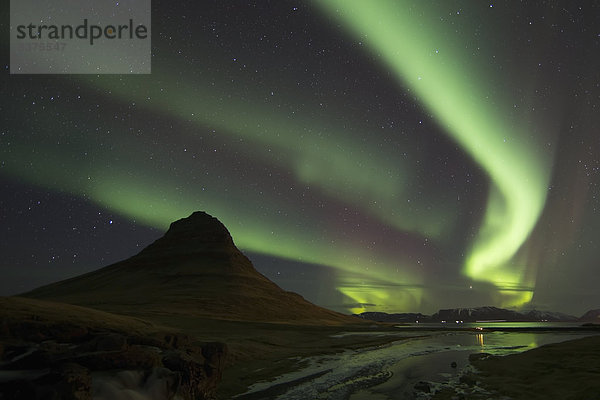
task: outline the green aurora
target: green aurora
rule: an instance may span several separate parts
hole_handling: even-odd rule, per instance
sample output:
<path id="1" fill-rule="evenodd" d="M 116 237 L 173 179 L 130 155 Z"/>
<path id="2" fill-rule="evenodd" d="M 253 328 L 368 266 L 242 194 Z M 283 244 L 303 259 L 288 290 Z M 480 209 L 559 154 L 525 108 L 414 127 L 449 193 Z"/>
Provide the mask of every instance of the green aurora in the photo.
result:
<path id="1" fill-rule="evenodd" d="M 159 167 L 170 164 L 170 154 L 155 153 L 150 157 L 140 153 L 140 139 L 129 135 L 122 121 L 115 121 L 108 129 L 119 139 L 110 145 L 105 142 L 107 138 L 81 137 L 75 132 L 68 134 L 69 153 L 53 145 L 52 141 L 36 143 L 44 155 L 40 157 L 31 151 L 27 142 L 14 142 L 6 168 L 13 175 L 37 184 L 71 192 L 108 209 L 147 225 L 163 229 L 171 222 L 198 209 L 207 210 L 221 219 L 230 229 L 238 245 L 248 251 L 332 267 L 339 271 L 340 290 L 358 304 L 383 304 L 389 301 L 407 308 L 419 307 L 424 277 L 415 262 L 401 255 L 380 253 L 341 235 L 334 229 L 307 222 L 327 219 L 317 210 L 307 210 L 307 214 L 299 215 L 292 194 L 284 200 L 276 194 L 237 189 L 248 185 L 241 176 L 195 178 L 198 165 L 194 160 L 177 159 L 177 168 L 183 172 L 176 174 Z M 376 160 L 363 156 L 358 144 L 329 126 L 326 121 L 310 121 L 308 117 L 294 126 L 271 110 L 239 104 L 232 100 L 220 103 L 218 94 L 204 90 L 199 94 L 183 89 L 172 95 L 160 95 L 162 87 L 176 87 L 167 73 L 161 74 L 154 69 L 154 79 L 147 81 L 143 88 L 120 85 L 114 77 L 100 77 L 81 80 L 89 87 L 106 91 L 112 99 L 138 103 L 140 109 L 190 123 L 202 130 L 217 130 L 226 136 L 228 151 L 252 151 L 252 157 L 291 172 L 298 184 L 314 186 L 322 195 L 337 198 L 347 204 L 356 206 L 396 229 L 415 232 L 426 237 L 439 237 L 445 228 L 440 221 L 452 222 L 451 218 L 441 218 L 445 205 L 441 203 L 420 213 L 395 206 L 406 185 L 399 173 L 407 172 L 409 167 L 399 168 L 392 155 L 374 148 L 370 153 L 379 153 Z M 94 163 L 68 157 L 74 150 L 93 149 Z M 408 287 L 405 291 L 380 288 L 382 282 Z M 72 115 L 75 126 L 84 124 L 80 117 Z M 260 208 L 267 203 L 273 213 L 266 213 Z M 277 214 L 284 214 L 287 220 L 283 224 Z M 312 131 L 317 138 L 303 138 Z M 188 143 L 194 143 L 194 136 L 185 138 Z M 161 145 L 168 146 L 167 139 L 161 139 Z M 325 235 L 327 241 L 313 239 Z M 28 137 L 23 130 L 19 137 Z M 154 97 L 153 103 L 143 101 Z M 65 170 L 77 172 L 64 175 Z M 226 115 L 238 115 L 234 120 Z M 363 311 L 359 306 L 352 311 Z M 391 171 L 383 175 L 379 171 Z M 147 143 L 142 148 L 152 147 Z"/>
<path id="2" fill-rule="evenodd" d="M 399 81 L 414 91 L 419 99 L 433 114 L 443 129 L 486 170 L 493 184 L 490 190 L 487 210 L 478 236 L 465 260 L 464 274 L 478 281 L 487 281 L 496 285 L 507 298 L 502 305 L 520 305 L 532 299 L 535 283 L 525 265 L 515 268 L 510 261 L 532 232 L 543 210 L 552 167 L 552 158 L 540 151 L 540 147 L 527 130 L 527 116 L 515 116 L 510 99 L 501 93 L 504 82 L 487 73 L 479 54 L 465 46 L 472 34 L 467 28 L 463 34 L 452 25 L 442 22 L 422 2 L 386 0 L 372 4 L 358 0 L 318 1 L 318 4 L 341 21 L 358 38 L 366 43 L 396 75 Z"/>
<path id="3" fill-rule="evenodd" d="M 568 125 L 576 132 L 578 117 L 562 123 L 563 89 L 571 83 L 549 84 L 559 72 L 537 72 L 540 64 L 518 32 L 509 32 L 516 18 L 512 6 L 492 7 L 489 3 L 397 1 L 315 0 L 298 8 L 282 3 L 228 10 L 225 4 L 165 6 L 163 25 L 156 25 L 151 76 L 105 75 L 10 77 L 4 95 L 0 176 L 54 193 L 67 193 L 132 223 L 165 230 L 170 222 L 201 209 L 217 217 L 227 226 L 240 249 L 298 267 L 319 268 L 337 289 L 335 296 L 308 299 L 341 311 L 434 312 L 441 306 L 484 305 L 521 306 L 535 300 L 542 279 L 546 293 L 554 293 L 554 283 L 563 281 L 571 242 L 581 241 L 583 221 L 591 215 L 568 203 L 571 194 L 548 188 L 575 187 L 576 204 L 584 204 L 593 193 L 583 181 L 567 185 L 590 150 L 573 147 L 569 153 L 556 151 Z M 581 251 L 589 260 L 595 249 L 591 241 Z M 574 224 L 563 235 L 562 226 L 572 213 Z M 275 9 L 272 23 L 260 18 Z M 321 282 L 315 279 L 309 283 L 318 292 Z M 593 118 L 584 127 L 592 133 Z M 179 31 L 176 21 L 187 28 Z"/>

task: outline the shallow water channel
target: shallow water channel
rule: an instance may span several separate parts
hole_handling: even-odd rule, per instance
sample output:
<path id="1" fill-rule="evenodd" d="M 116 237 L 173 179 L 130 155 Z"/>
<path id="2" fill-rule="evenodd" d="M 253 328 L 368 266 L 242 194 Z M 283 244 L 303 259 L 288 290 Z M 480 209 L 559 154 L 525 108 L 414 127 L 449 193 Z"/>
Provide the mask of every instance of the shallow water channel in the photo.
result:
<path id="1" fill-rule="evenodd" d="M 259 382 L 251 386 L 248 392 L 238 397 L 242 399 L 320 399 L 379 400 L 416 398 L 415 385 L 422 381 L 443 382 L 457 376 L 464 367 L 468 366 L 468 356 L 473 353 L 482 352 L 498 355 L 505 355 L 524 351 L 547 344 L 565 341 L 592 335 L 597 333 L 564 326 L 545 326 L 543 330 L 536 326 L 522 325 L 512 330 L 508 327 L 477 327 L 484 330 L 474 330 L 475 326 L 464 325 L 464 329 L 448 330 L 435 325 L 426 326 L 417 327 L 398 327 L 398 340 L 386 346 L 347 351 L 331 355 L 315 356 L 304 360 L 305 366 L 297 371 L 282 375 L 270 382 Z M 365 334 L 348 332 L 341 335 Z M 380 331 L 366 334 L 381 335 Z"/>

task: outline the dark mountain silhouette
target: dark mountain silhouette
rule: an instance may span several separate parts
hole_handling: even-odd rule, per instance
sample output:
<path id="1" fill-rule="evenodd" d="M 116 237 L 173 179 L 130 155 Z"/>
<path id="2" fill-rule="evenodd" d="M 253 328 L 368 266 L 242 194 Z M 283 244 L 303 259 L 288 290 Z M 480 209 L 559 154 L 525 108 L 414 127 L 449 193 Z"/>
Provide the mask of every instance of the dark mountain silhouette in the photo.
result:
<path id="1" fill-rule="evenodd" d="M 524 313 L 506 309 L 490 306 L 483 307 L 444 309 L 440 310 L 431 316 L 413 313 L 395 314 L 368 312 L 356 315 L 364 319 L 382 322 L 392 322 L 396 323 L 405 322 L 447 322 L 451 323 L 462 322 L 491 321 L 509 321 L 513 322 L 524 321 L 534 322 L 539 321 L 566 322 L 573 322 L 578 320 L 578 318 L 564 313 L 540 311 L 535 310 Z M 587 314 L 592 315 L 592 311 Z"/>
<path id="2" fill-rule="evenodd" d="M 542 311 L 536 310 L 532 310 L 525 314 L 526 318 L 530 321 L 538 321 L 561 322 L 573 322 L 578 320 L 578 318 L 572 315 L 567 314 L 559 312 Z"/>
<path id="3" fill-rule="evenodd" d="M 356 314 L 356 316 L 367 320 L 379 322 L 400 323 L 415 323 L 420 322 L 424 323 L 429 322 L 434 322 L 431 316 L 420 314 L 422 313 L 396 313 L 374 312 L 364 312 L 360 314 Z"/>
<path id="4" fill-rule="evenodd" d="M 165 235 L 131 258 L 89 273 L 36 289 L 23 295 L 27 297 L 69 303 L 107 311 L 138 316 L 159 315 L 183 315 L 187 317 L 202 317 L 231 320 L 320 324 L 356 323 L 361 320 L 316 306 L 295 293 L 285 291 L 255 270 L 250 260 L 237 249 L 226 227 L 215 218 L 203 212 L 195 212 L 190 216 L 172 223 Z"/>
<path id="5" fill-rule="evenodd" d="M 500 320 L 519 321 L 524 319 L 523 315 L 515 311 L 489 306 L 483 306 L 485 307 L 447 309 L 439 310 L 438 313 L 433 315 L 433 319 L 443 321 L 454 322 L 456 321 L 471 322 L 483 320 Z"/>
<path id="6" fill-rule="evenodd" d="M 600 309 L 595 309 L 587 312 L 581 317 L 578 319 L 582 322 L 589 322 L 593 323 L 600 324 Z"/>

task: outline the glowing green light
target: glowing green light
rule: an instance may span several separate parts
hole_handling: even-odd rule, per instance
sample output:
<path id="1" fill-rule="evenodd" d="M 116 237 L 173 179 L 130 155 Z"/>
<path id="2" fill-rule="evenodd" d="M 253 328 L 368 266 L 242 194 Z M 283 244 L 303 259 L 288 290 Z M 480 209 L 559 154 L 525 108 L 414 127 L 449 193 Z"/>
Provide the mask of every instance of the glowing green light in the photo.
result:
<path id="1" fill-rule="evenodd" d="M 237 245 L 242 249 L 277 256 L 282 258 L 333 267 L 338 270 L 338 278 L 343 284 L 337 289 L 354 303 L 375 304 L 379 310 L 385 310 L 387 305 L 392 304 L 391 311 L 414 309 L 419 307 L 423 290 L 419 286 L 423 280 L 415 266 L 404 263 L 401 278 L 393 279 L 387 272 L 392 266 L 397 265 L 400 260 L 378 255 L 377 261 L 371 260 L 364 250 L 342 241 L 335 247 L 321 241 L 312 240 L 312 233 L 279 225 L 276 220 L 261 218 L 253 214 L 235 217 L 235 207 L 229 207 L 223 200 L 206 198 L 201 206 L 196 202 L 188 200 L 173 204 L 173 199 L 167 194 L 173 191 L 163 182 L 159 190 L 152 188 L 148 182 L 138 182 L 122 178 L 117 181 L 100 185 L 94 197 L 101 204 L 108 202 L 113 210 L 155 226 L 163 226 L 175 219 L 182 210 L 207 209 L 216 215 L 228 226 Z M 410 291 L 381 288 L 379 282 L 411 284 L 416 286 Z M 353 312 L 362 312 L 367 309 L 349 308 Z M 122 191 L 123 186 L 134 190 Z M 345 248 L 342 253 L 338 248 Z M 243 219 L 243 225 L 238 224 Z M 252 203 L 251 199 L 245 203 Z"/>
<path id="2" fill-rule="evenodd" d="M 205 210 L 223 220 L 242 249 L 305 262 L 331 266 L 341 273 L 337 289 L 357 304 L 393 305 L 392 311 L 419 310 L 426 290 L 421 287 L 426 273 L 390 250 L 385 254 L 375 254 L 321 221 L 332 219 L 309 206 L 299 214 L 299 200 L 269 191 L 265 184 L 260 195 L 235 171 L 207 177 L 199 164 L 187 163 L 175 155 L 144 142 L 151 132 L 137 139 L 122 123 L 101 139 L 96 133 L 73 131 L 60 133 L 68 138 L 58 147 L 50 134 L 44 143 L 36 141 L 35 156 L 24 130 L 3 154 L 3 172 L 53 189 L 68 191 L 142 223 L 161 228 L 195 210 Z M 442 241 L 456 223 L 457 211 L 443 199 L 431 199 L 431 206 L 413 210 L 405 205 L 419 179 L 413 160 L 404 160 L 391 148 L 363 139 L 372 137 L 369 124 L 339 124 L 334 115 L 303 113 L 296 93 L 288 93 L 280 104 L 265 103 L 261 89 L 249 82 L 230 84 L 223 77 L 197 78 L 200 74 L 181 66 L 157 65 L 151 77 L 80 76 L 81 83 L 121 106 L 135 103 L 132 111 L 185 127 L 184 133 L 170 132 L 173 142 L 185 143 L 190 149 L 206 145 L 197 136 L 209 136 L 227 152 L 241 155 L 282 174 L 282 179 L 296 186 L 310 187 L 310 196 L 345 205 L 362 215 L 369 215 L 398 231 L 411 232 Z M 482 226 L 466 258 L 464 272 L 473 279 L 492 282 L 498 287 L 499 302 L 515 304 L 531 298 L 534 281 L 525 263 L 514 266 L 514 255 L 530 233 L 543 209 L 550 165 L 529 136 L 526 125 L 513 111 L 509 96 L 501 95 L 504 85 L 465 46 L 465 36 L 440 23 L 439 13 L 427 9 L 423 2 L 324 0 L 319 3 L 351 28 L 423 103 L 447 131 L 488 173 L 492 183 Z M 86 126 L 88 117 L 71 113 L 72 126 Z M 380 285 L 381 281 L 415 286 L 409 289 Z M 93 155 L 94 161 L 83 161 L 79 155 L 85 151 Z M 288 217 L 280 220 L 271 210 L 279 210 Z M 48 123 L 38 122 L 43 126 L 53 126 L 52 115 L 47 115 Z"/>
<path id="3" fill-rule="evenodd" d="M 174 94 L 163 93 L 162 86 L 177 87 L 172 71 L 163 71 L 159 67 L 153 67 L 153 79 L 142 89 L 132 90 L 129 86 L 116 83 L 114 77 L 102 76 L 83 82 L 94 87 L 110 90 L 112 97 L 136 103 L 139 107 L 195 124 L 201 130 L 216 129 L 218 134 L 239 139 L 230 143 L 236 151 L 251 152 L 252 156 L 291 171 L 298 182 L 318 189 L 325 195 L 342 201 L 364 211 L 384 223 L 402 231 L 415 232 L 430 238 L 438 238 L 455 223 L 453 208 L 444 202 L 431 199 L 432 207 L 415 211 L 403 206 L 409 196 L 410 185 L 415 182 L 414 163 L 400 158 L 391 150 L 374 146 L 360 139 L 369 136 L 369 132 L 350 134 L 325 118 L 319 119 L 297 112 L 293 119 L 282 113 L 280 108 L 261 104 L 259 92 L 235 96 L 236 88 L 230 88 L 234 95 L 225 97 L 201 81 L 180 89 Z M 239 101 L 237 97 L 252 98 L 256 101 Z"/>
<path id="4" fill-rule="evenodd" d="M 350 312 L 357 314 L 374 309 L 378 311 L 389 312 L 395 312 L 398 310 L 415 310 L 421 307 L 424 294 L 424 290 L 416 285 L 412 287 L 406 285 L 400 288 L 381 287 L 378 283 L 371 280 L 358 279 L 354 278 L 345 278 L 336 289 L 353 301 L 357 305 L 349 309 Z M 375 304 L 375 308 L 370 306 Z"/>
<path id="5" fill-rule="evenodd" d="M 36 184 L 58 190 L 70 192 L 145 225 L 165 229 L 170 222 L 188 215 L 195 210 L 204 210 L 218 217 L 230 230 L 237 244 L 241 249 L 297 261 L 334 267 L 343 281 L 348 276 L 360 275 L 363 288 L 374 287 L 378 281 L 390 281 L 394 283 L 422 283 L 422 273 L 406 262 L 397 278 L 391 280 L 387 271 L 398 269 L 398 256 L 393 254 L 379 254 L 359 246 L 341 233 L 320 225 L 318 221 L 326 220 L 317 208 L 299 214 L 296 203 L 273 193 L 248 190 L 248 182 L 235 174 L 221 177 L 204 176 L 199 182 L 192 177 L 199 172 L 179 159 L 175 165 L 181 172 L 175 176 L 168 166 L 175 162 L 168 152 L 155 152 L 149 157 L 142 141 L 127 134 L 126 127 L 114 126 L 113 136 L 94 136 L 84 137 L 77 133 L 69 136 L 71 147 L 88 149 L 95 162 L 90 164 L 85 160 L 71 155 L 70 148 L 56 146 L 49 135 L 47 143 L 38 141 L 37 150 L 44 150 L 44 157 L 35 156 L 26 140 L 15 141 L 6 155 L 4 172 Z M 381 169 L 389 169 L 392 161 L 376 160 L 368 164 L 368 160 L 353 161 L 333 150 L 338 147 L 331 138 L 320 140 L 320 150 L 309 143 L 296 153 L 282 144 L 286 141 L 276 137 L 250 149 L 254 154 L 267 153 L 265 144 L 274 149 L 281 155 L 281 167 L 297 168 L 304 177 L 301 181 L 318 182 L 324 187 L 331 181 L 332 191 L 339 189 L 348 200 L 360 199 L 359 204 L 372 196 L 391 204 L 400 185 L 398 181 L 381 179 L 381 189 L 368 180 L 370 175 L 376 176 Z M 361 301 L 379 305 L 380 295 L 367 295 Z M 352 162 L 365 162 L 372 171 L 363 171 Z M 194 137 L 186 137 L 186 145 L 193 150 Z M 280 210 L 287 218 L 281 219 L 276 216 L 275 210 Z M 325 160 L 329 157 L 334 159 L 337 170 Z M 311 165 L 323 166 L 323 171 L 311 170 Z M 259 136 L 260 132 L 250 129 L 249 135 Z M 359 302 L 347 291 L 348 297 L 354 302 Z M 111 140 L 118 140 L 118 146 L 111 145 Z M 419 222 L 415 219 L 410 223 L 417 227 Z M 347 177 L 343 173 L 342 168 L 347 168 Z M 347 142 L 346 151 L 353 144 Z M 350 187 L 343 190 L 344 183 Z"/>
<path id="6" fill-rule="evenodd" d="M 414 91 L 421 102 L 428 107 L 448 134 L 466 150 L 488 173 L 492 182 L 486 214 L 480 231 L 466 260 L 464 273 L 473 279 L 495 283 L 505 282 L 522 285 L 533 285 L 533 281 L 523 282 L 521 273 L 509 275 L 502 271 L 528 237 L 536 223 L 544 206 L 551 165 L 528 135 L 524 121 L 518 121 L 511 109 L 512 103 L 501 95 L 503 81 L 493 85 L 494 75 L 485 73 L 486 65 L 478 60 L 477 56 L 465 49 L 469 40 L 454 28 L 447 29 L 437 16 L 421 3 L 385 0 L 374 3 L 358 0 L 323 0 L 316 3 L 341 21 L 396 73 L 401 82 Z"/>

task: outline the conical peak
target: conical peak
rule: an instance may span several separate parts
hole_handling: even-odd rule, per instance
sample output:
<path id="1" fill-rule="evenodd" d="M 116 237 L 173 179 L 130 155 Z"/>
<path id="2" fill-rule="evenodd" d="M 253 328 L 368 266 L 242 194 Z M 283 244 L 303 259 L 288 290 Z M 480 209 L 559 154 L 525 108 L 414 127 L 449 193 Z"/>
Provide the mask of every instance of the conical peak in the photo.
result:
<path id="1" fill-rule="evenodd" d="M 164 236 L 164 239 L 172 240 L 175 239 L 184 239 L 189 242 L 190 238 L 199 243 L 212 243 L 233 244 L 230 234 L 226 227 L 216 218 L 202 211 L 196 211 L 186 218 L 181 219 L 171 223 L 169 229 Z"/>
<path id="2" fill-rule="evenodd" d="M 181 255 L 209 251 L 237 251 L 228 230 L 219 220 L 204 212 L 198 211 L 193 213 L 188 217 L 173 222 L 164 236 L 153 243 L 142 251 L 139 255 L 144 255 L 157 254 L 162 256 L 176 253 Z"/>
<path id="3" fill-rule="evenodd" d="M 219 220 L 203 212 L 195 212 L 190 216 L 172 223 L 166 234 L 133 257 L 93 272 L 40 288 L 26 294 L 26 296 L 86 306 L 126 314 L 139 312 L 143 315 L 163 315 L 166 310 L 187 318 L 201 317 L 222 320 L 233 320 L 271 322 L 282 322 L 297 321 L 304 323 L 353 323 L 360 320 L 317 307 L 296 294 L 286 292 L 255 270 L 250 260 L 236 248 L 228 231 Z"/>

